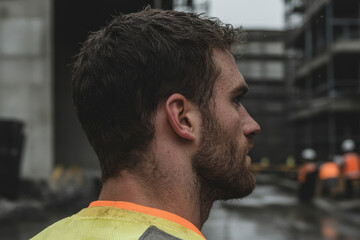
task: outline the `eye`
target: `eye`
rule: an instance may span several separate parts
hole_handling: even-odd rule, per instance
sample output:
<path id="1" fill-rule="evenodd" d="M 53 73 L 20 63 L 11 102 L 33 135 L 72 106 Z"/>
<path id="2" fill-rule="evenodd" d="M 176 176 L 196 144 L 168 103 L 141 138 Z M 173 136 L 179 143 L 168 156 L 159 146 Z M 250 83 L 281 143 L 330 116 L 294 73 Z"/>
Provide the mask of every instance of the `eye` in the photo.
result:
<path id="1" fill-rule="evenodd" d="M 241 103 L 241 102 L 244 96 L 245 95 L 240 95 L 236 96 L 233 100 L 233 102 L 239 106 L 243 105 Z"/>

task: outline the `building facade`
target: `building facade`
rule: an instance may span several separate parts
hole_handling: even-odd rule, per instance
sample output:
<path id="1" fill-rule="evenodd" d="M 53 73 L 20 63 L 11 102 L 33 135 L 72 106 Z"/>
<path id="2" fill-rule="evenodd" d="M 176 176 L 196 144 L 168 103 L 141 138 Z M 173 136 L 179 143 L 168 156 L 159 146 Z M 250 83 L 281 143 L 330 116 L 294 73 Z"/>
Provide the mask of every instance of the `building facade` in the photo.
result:
<path id="1" fill-rule="evenodd" d="M 0 119 L 11 120 L 18 120 L 25 123 L 25 141 L 20 169 L 21 178 L 34 179 L 48 179 L 55 165 L 62 165 L 66 167 L 74 165 L 80 166 L 85 171 L 98 173 L 99 166 L 97 158 L 90 146 L 79 124 L 72 106 L 70 89 L 71 81 L 71 65 L 74 60 L 73 56 L 79 52 L 81 42 L 85 41 L 89 32 L 97 30 L 109 20 L 111 16 L 120 12 L 125 13 L 137 11 L 149 5 L 155 8 L 173 9 L 173 0 L 154 0 L 120 1 L 113 0 L 97 1 L 79 0 L 75 1 L 65 0 L 0 0 Z M 0 151 L 4 150 L 0 145 Z"/>
<path id="2" fill-rule="evenodd" d="M 285 35 L 284 31 L 258 30 L 247 30 L 247 42 L 244 48 L 239 49 L 238 53 L 235 55 L 238 67 L 249 86 L 250 90 L 244 99 L 243 103 L 248 111 L 261 127 L 261 133 L 256 137 L 255 144 L 255 148 L 251 153 L 253 161 L 256 162 L 266 159 L 275 164 L 284 163 L 287 157 L 292 154 L 291 142 L 292 136 L 291 126 L 288 123 L 287 100 L 286 83 L 284 75 L 285 57 L 285 50 L 283 40 Z"/>
<path id="3" fill-rule="evenodd" d="M 21 175 L 27 178 L 46 178 L 49 174 L 52 168 L 53 158 L 53 127 L 54 123 L 52 110 L 53 106 L 52 90 L 53 84 L 52 66 L 53 62 L 52 41 L 52 7 L 53 5 L 51 0 L 22 0 L 16 1 L 4 0 L 0 2 L 0 118 L 7 120 L 19 120 L 25 123 L 25 142 L 22 156 Z M 4 133 L 0 133 L 0 137 L 4 137 Z"/>
<path id="4" fill-rule="evenodd" d="M 208 0 L 173 0 L 173 10 L 178 11 L 183 11 L 201 13 L 207 13 L 209 10 L 210 4 Z"/>
<path id="5" fill-rule="evenodd" d="M 286 8 L 285 14 L 288 32 L 286 40 L 286 51 L 287 55 L 286 76 L 288 81 L 290 96 L 289 116 L 292 123 L 295 127 L 295 150 L 298 156 L 303 148 L 312 147 L 317 151 L 319 160 L 326 160 L 341 152 L 340 146 L 343 139 L 352 138 L 359 147 L 360 135 L 360 1 L 356 0 L 285 0 Z"/>

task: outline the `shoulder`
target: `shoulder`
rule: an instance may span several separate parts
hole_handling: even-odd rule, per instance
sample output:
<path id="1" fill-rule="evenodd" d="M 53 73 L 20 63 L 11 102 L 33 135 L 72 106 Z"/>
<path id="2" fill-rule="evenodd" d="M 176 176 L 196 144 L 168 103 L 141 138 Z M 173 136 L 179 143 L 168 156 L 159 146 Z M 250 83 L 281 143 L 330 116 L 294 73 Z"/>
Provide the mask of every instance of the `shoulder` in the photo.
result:
<path id="1" fill-rule="evenodd" d="M 63 239 L 61 236 L 63 235 L 60 230 L 61 228 L 63 233 L 65 228 L 66 230 L 66 225 L 70 222 L 72 221 L 72 217 L 68 217 L 63 219 L 62 219 L 55 223 L 49 226 L 32 238 L 30 239 L 33 240 L 52 239 Z"/>
<path id="2" fill-rule="evenodd" d="M 61 220 L 48 227 L 33 238 L 32 240 L 53 239 L 124 239 L 155 239 L 150 237 L 156 236 L 156 239 L 174 239 L 204 240 L 204 239 L 197 235 L 197 234 L 170 221 L 145 214 L 140 213 L 133 211 L 111 207 L 90 207 L 92 208 L 87 208 L 72 216 Z M 169 238 L 163 238 L 167 236 Z"/>

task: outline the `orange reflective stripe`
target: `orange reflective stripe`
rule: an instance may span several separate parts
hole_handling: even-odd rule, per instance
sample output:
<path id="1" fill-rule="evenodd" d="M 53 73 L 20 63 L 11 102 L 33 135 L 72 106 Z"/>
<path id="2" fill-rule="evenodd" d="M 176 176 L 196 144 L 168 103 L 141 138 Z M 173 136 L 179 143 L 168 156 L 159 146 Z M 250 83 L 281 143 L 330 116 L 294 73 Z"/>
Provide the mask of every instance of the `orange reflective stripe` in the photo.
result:
<path id="1" fill-rule="evenodd" d="M 334 178 L 338 178 L 340 174 L 340 172 L 339 168 L 337 164 L 333 162 L 327 162 L 323 164 L 322 164 L 319 170 L 319 178 L 322 180 Z"/>
<path id="2" fill-rule="evenodd" d="M 158 209 L 153 208 L 140 205 L 133 203 L 121 201 L 95 201 L 91 203 L 90 203 L 89 207 L 100 206 L 106 206 L 119 208 L 138 212 L 169 220 L 170 221 L 177 223 L 189 229 L 198 234 L 205 239 L 205 238 L 202 234 L 197 227 L 195 227 L 192 223 L 185 219 L 175 214 L 165 211 Z"/>

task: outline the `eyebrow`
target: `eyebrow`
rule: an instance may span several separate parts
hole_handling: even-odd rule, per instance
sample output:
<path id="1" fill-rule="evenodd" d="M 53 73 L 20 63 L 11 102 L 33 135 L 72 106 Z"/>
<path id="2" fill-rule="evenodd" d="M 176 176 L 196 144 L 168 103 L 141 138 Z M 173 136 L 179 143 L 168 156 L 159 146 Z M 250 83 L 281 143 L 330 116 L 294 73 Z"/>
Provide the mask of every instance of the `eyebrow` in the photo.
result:
<path id="1" fill-rule="evenodd" d="M 249 88 L 247 85 L 248 84 L 244 84 L 240 85 L 234 89 L 232 91 L 232 95 L 244 95 L 248 92 Z"/>

